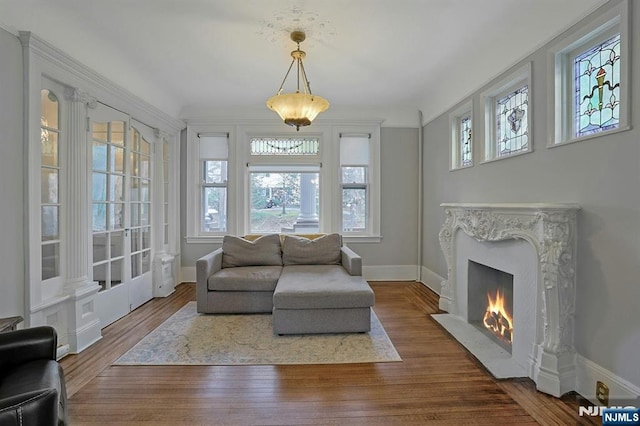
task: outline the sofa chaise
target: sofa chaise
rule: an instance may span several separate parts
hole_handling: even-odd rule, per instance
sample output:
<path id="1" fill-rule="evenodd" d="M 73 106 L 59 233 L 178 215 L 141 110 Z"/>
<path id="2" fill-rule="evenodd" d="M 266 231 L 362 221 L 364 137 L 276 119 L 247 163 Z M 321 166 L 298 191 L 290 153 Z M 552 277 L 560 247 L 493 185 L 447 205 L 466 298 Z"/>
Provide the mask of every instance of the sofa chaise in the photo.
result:
<path id="1" fill-rule="evenodd" d="M 370 330 L 371 307 L 374 303 L 374 293 L 362 276 L 361 257 L 343 244 L 339 234 L 308 235 L 270 234 L 269 235 L 240 237 L 225 236 L 221 248 L 200 258 L 196 263 L 197 293 L 197 312 L 202 313 L 227 314 L 232 313 L 273 313 L 273 326 L 275 334 L 292 334 L 366 332 Z"/>

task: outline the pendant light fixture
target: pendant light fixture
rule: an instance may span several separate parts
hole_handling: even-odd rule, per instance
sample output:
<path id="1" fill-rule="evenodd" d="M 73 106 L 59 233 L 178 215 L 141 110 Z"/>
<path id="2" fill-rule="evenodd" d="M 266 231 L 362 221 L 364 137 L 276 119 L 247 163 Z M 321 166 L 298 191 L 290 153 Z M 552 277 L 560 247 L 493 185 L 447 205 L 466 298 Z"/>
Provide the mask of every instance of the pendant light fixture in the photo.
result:
<path id="1" fill-rule="evenodd" d="M 297 44 L 297 49 L 291 52 L 292 61 L 279 89 L 276 95 L 269 98 L 266 103 L 267 107 L 276 112 L 287 125 L 294 127 L 299 131 L 299 127 L 308 126 L 316 118 L 318 114 L 329 108 L 329 102 L 325 99 L 319 96 L 312 94 L 303 63 L 306 53 L 300 49 L 300 43 L 305 40 L 306 36 L 303 31 L 293 31 L 290 36 L 293 41 Z M 295 93 L 282 93 L 284 85 L 295 63 L 296 67 L 297 81 Z M 299 90 L 302 82 L 302 92 Z"/>

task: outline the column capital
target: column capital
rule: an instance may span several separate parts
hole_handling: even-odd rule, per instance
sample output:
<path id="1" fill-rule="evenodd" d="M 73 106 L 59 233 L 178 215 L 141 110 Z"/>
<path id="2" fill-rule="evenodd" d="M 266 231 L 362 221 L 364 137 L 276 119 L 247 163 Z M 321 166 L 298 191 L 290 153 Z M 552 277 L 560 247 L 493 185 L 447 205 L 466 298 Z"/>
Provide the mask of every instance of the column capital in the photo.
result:
<path id="1" fill-rule="evenodd" d="M 97 104 L 97 99 L 88 93 L 83 90 L 77 88 L 67 87 L 64 93 L 65 99 L 73 102 L 77 102 L 85 104 L 90 109 L 96 108 Z"/>

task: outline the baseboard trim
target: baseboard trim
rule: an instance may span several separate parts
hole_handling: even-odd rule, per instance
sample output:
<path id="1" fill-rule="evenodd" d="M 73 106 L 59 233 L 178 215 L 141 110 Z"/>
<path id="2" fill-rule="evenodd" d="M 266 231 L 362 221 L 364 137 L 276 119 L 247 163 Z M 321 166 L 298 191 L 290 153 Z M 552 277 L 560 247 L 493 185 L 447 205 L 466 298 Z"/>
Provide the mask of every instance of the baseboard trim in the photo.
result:
<path id="1" fill-rule="evenodd" d="M 180 270 L 180 277 L 179 281 L 180 283 L 189 282 L 196 282 L 196 268 L 197 267 L 194 266 L 190 267 L 182 267 Z"/>
<path id="2" fill-rule="evenodd" d="M 575 367 L 576 365 L 576 392 L 596 405 L 602 405 L 597 399 L 595 394 L 596 382 L 600 381 L 607 385 L 609 389 L 609 406 L 640 406 L 640 387 L 634 385 L 601 366 L 586 358 L 576 353 Z"/>
<path id="3" fill-rule="evenodd" d="M 426 286 L 439 295 L 441 290 L 441 284 L 445 279 L 438 274 L 427 268 L 423 266 L 421 268 L 421 274 L 420 281 Z"/>

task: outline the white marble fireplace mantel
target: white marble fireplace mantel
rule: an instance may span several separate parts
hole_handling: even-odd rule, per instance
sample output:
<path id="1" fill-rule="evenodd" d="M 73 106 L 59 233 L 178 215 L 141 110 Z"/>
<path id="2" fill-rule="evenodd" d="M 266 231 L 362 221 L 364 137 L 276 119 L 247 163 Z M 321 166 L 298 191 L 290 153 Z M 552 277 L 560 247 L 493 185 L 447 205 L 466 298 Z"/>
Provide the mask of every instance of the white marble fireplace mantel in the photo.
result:
<path id="1" fill-rule="evenodd" d="M 535 362 L 531 376 L 540 391 L 557 396 L 575 389 L 575 353 L 573 344 L 575 301 L 575 287 L 577 211 L 581 208 L 575 204 L 533 203 L 446 203 L 441 205 L 445 211 L 445 222 L 439 234 L 439 239 L 447 265 L 447 279 L 442 282 L 439 303 L 440 309 L 456 316 L 456 264 L 455 235 L 458 229 L 479 242 L 496 242 L 514 239 L 527 241 L 533 246 L 537 257 L 537 292 L 541 297 L 542 304 L 537 315 L 541 316 L 542 329 L 539 333 L 540 341 L 531 343 L 536 347 Z"/>

